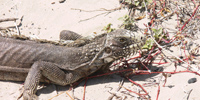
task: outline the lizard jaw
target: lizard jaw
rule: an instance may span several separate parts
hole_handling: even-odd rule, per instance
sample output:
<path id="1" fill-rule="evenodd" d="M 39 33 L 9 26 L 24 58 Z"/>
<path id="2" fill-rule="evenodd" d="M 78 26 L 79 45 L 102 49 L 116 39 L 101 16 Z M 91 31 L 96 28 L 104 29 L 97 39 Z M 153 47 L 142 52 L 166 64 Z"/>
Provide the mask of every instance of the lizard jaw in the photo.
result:
<path id="1" fill-rule="evenodd" d="M 105 64 L 106 63 L 109 63 L 115 60 L 115 59 L 111 57 L 108 57 L 104 59 Z"/>

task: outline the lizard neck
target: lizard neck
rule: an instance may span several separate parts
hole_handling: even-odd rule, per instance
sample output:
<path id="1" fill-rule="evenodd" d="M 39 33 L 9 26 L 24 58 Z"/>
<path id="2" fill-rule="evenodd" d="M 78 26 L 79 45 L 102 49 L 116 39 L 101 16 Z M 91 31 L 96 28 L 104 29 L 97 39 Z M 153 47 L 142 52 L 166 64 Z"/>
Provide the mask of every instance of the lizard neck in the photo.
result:
<path id="1" fill-rule="evenodd" d="M 91 58 L 95 57 L 95 56 L 99 51 L 100 53 L 100 49 L 101 50 L 104 48 L 105 42 L 106 37 L 105 36 L 97 39 L 94 39 L 94 41 L 84 46 L 83 46 L 81 50 L 82 50 L 82 56 L 86 58 L 88 57 L 89 59 L 93 59 Z"/>

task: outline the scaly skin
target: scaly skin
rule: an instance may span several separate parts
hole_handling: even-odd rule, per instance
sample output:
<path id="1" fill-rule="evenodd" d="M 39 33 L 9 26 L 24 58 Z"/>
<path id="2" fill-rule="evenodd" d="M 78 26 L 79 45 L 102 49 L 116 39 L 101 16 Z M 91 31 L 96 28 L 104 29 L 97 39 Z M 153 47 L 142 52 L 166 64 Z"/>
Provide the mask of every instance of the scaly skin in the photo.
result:
<path id="1" fill-rule="evenodd" d="M 0 71 L 6 72 L 5 70 L 9 68 L 11 69 L 14 68 L 26 69 L 28 71 L 28 75 L 25 80 L 23 96 L 25 100 L 37 99 L 37 96 L 35 94 L 37 90 L 36 89 L 42 77 L 46 78 L 52 82 L 59 85 L 67 85 L 73 83 L 81 78 L 86 77 L 91 74 L 101 69 L 105 69 L 109 67 L 114 61 L 120 58 L 125 57 L 130 54 L 137 51 L 143 45 L 145 41 L 143 34 L 139 33 L 134 33 L 127 30 L 120 29 L 107 34 L 95 39 L 89 43 L 79 47 L 72 47 L 58 46 L 48 43 L 39 43 L 34 41 L 26 40 L 19 40 L 10 38 L 0 37 Z M 9 80 L 8 78 L 4 80 Z M 6 71 L 9 72 L 9 70 Z"/>
<path id="2" fill-rule="evenodd" d="M 74 32 L 68 30 L 64 30 L 60 32 L 60 40 L 78 40 L 76 39 L 82 38 L 82 36 Z"/>
<path id="3" fill-rule="evenodd" d="M 79 47 L 87 44 L 91 42 L 96 40 L 96 39 L 100 38 L 105 35 L 105 34 L 97 36 L 98 37 L 93 38 L 83 37 L 80 35 L 74 32 L 68 30 L 64 30 L 60 32 L 60 43 L 54 41 L 50 41 L 43 39 L 30 39 L 30 37 L 27 37 L 23 35 L 9 35 L 5 33 L 4 34 L 0 34 L 0 37 L 12 38 L 16 39 L 25 40 L 31 40 L 40 43 L 50 43 L 56 45 L 71 47 Z M 17 81 L 23 81 L 25 80 L 28 73 L 30 69 L 31 68 L 22 68 L 16 67 L 4 66 L 0 66 L 0 80 L 4 80 Z M 42 76 L 41 82 L 49 82 L 48 80 L 43 77 Z M 72 41 L 68 42 L 68 40 L 73 40 L 73 43 Z M 64 42 L 66 43 L 63 43 Z"/>

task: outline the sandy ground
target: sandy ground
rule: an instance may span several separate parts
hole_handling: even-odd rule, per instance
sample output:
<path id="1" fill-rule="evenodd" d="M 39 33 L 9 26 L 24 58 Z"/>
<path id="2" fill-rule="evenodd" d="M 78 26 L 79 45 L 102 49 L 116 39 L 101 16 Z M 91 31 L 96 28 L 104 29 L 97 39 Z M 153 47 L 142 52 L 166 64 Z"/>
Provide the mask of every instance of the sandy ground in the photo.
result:
<path id="1" fill-rule="evenodd" d="M 58 40 L 59 36 L 59 32 L 63 30 L 70 30 L 78 33 L 84 36 L 92 34 L 95 32 L 98 34 L 102 33 L 103 27 L 110 23 L 113 24 L 112 28 L 117 28 L 122 22 L 117 19 L 127 14 L 127 9 L 114 11 L 108 14 L 101 14 L 107 11 L 98 11 L 88 12 L 77 10 L 73 10 L 72 8 L 87 10 L 98 10 L 102 8 L 108 9 L 112 9 L 120 7 L 118 0 L 68 0 L 60 4 L 58 0 L 43 0 L 39 1 L 35 0 L 0 0 L 0 18 L 20 18 L 23 16 L 22 24 L 19 28 L 21 33 L 29 36 L 33 35 L 43 39 Z M 160 81 L 160 91 L 159 100 L 200 100 L 199 92 L 200 88 L 200 77 L 194 74 L 190 73 L 182 73 L 178 74 L 175 74 L 168 78 L 165 87 L 162 86 L 164 82 L 164 78 L 161 74 L 141 75 L 132 77 L 131 79 L 140 84 L 156 82 Z M 123 78 L 118 75 L 112 75 L 94 78 L 87 81 L 85 100 L 106 100 L 114 93 L 118 96 L 123 98 L 127 97 L 127 100 L 135 100 L 139 99 L 137 95 L 133 93 L 128 92 L 123 88 L 118 92 L 115 91 L 119 86 L 119 81 Z M 69 86 L 64 87 L 50 84 L 45 86 L 38 90 L 37 94 L 40 100 L 47 100 L 51 98 L 54 100 L 70 100 L 70 99 L 66 92 L 69 88 Z M 22 86 L 23 82 L 0 81 L 0 100 L 16 100 L 20 93 L 20 89 L 23 85 Z M 85 81 L 82 81 L 74 90 L 74 96 L 80 100 L 83 98 L 84 85 Z M 155 100 L 158 90 L 158 85 L 152 85 L 147 87 L 144 87 L 150 95 L 152 100 Z M 125 80 L 125 82 L 123 86 L 131 90 L 135 91 L 138 89 L 132 85 L 130 81 Z M 173 71 L 174 69 L 173 65 L 167 65 L 163 66 L 156 66 L 159 67 L 164 67 L 164 71 Z M 173 28 L 175 27 L 174 20 L 170 20 L 163 26 Z M 5 27 L 14 25 L 14 22 L 8 22 L 4 23 L 0 23 L 0 26 Z M 197 82 L 190 84 L 187 83 L 190 78 L 197 78 Z M 141 29 L 143 27 L 143 23 L 147 22 L 144 20 L 137 23 Z M 114 100 L 121 100 L 121 99 L 114 97 Z M 72 92 L 67 92 L 72 96 Z M 59 96 L 55 97 L 57 94 L 61 94 Z M 178 54 L 177 52 L 173 52 L 174 54 Z M 188 98 L 189 91 L 191 92 Z M 95 16 L 99 14 L 102 15 Z M 179 67 L 181 69 L 185 68 Z M 16 22 L 19 23 L 19 20 Z M 176 48 L 173 49 L 176 50 Z"/>

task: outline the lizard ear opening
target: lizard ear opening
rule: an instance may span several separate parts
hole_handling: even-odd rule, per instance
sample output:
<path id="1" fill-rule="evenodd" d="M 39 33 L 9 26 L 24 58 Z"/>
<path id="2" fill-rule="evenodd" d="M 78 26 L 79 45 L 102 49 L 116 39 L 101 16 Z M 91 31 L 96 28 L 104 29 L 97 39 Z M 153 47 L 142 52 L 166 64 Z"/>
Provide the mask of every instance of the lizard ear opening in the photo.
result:
<path id="1" fill-rule="evenodd" d="M 104 51 L 100 59 L 103 59 L 112 55 L 112 49 L 109 47 L 105 47 Z"/>
<path id="2" fill-rule="evenodd" d="M 105 53 L 109 53 L 108 54 L 112 52 L 111 48 L 110 47 L 106 47 L 105 49 Z"/>

